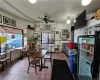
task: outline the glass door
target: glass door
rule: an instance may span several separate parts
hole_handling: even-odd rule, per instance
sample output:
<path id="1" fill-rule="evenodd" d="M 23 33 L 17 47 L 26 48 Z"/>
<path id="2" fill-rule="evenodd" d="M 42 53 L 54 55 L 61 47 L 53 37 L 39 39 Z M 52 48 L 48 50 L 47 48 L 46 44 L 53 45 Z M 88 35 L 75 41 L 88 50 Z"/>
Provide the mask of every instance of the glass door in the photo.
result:
<path id="1" fill-rule="evenodd" d="M 78 73 L 80 80 L 92 80 L 91 67 L 92 62 L 94 54 L 94 44 L 95 38 L 93 37 L 86 37 L 88 38 L 84 37 L 80 37 L 78 42 L 79 46 L 78 44 L 79 54 L 79 67 L 78 71 L 79 69 Z"/>

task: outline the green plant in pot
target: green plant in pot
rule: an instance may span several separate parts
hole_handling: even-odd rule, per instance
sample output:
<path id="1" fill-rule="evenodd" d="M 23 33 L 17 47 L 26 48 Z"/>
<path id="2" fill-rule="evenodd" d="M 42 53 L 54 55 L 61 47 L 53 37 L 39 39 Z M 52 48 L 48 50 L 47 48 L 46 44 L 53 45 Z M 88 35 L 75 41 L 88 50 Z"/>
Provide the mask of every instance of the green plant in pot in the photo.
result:
<path id="1" fill-rule="evenodd" d="M 29 38 L 28 36 L 28 41 L 33 42 L 36 44 L 39 36 L 35 37 L 34 36 L 30 36 Z"/>

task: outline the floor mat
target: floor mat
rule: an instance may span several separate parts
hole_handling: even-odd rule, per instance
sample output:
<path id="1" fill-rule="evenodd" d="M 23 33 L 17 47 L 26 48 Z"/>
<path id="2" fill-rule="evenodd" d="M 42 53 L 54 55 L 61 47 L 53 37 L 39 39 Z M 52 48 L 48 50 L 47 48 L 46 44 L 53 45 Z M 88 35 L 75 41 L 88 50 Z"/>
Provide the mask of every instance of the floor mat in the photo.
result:
<path id="1" fill-rule="evenodd" d="M 74 79 L 71 73 L 70 72 L 69 68 L 65 60 L 58 60 L 54 59 L 53 62 L 53 66 L 52 71 L 51 80 L 74 80 Z"/>

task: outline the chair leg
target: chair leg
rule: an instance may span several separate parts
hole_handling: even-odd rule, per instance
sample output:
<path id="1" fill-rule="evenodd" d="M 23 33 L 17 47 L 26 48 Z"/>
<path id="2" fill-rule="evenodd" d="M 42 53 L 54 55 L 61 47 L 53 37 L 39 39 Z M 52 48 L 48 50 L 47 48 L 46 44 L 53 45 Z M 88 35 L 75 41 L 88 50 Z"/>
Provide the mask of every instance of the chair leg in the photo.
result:
<path id="1" fill-rule="evenodd" d="M 6 66 L 7 64 L 7 59 L 6 61 Z"/>
<path id="2" fill-rule="evenodd" d="M 27 50 L 26 52 L 26 57 L 27 55 Z"/>
<path id="3" fill-rule="evenodd" d="M 37 68 L 35 64 L 35 72 L 37 76 Z"/>
<path id="4" fill-rule="evenodd" d="M 52 59 L 50 59 L 51 66 L 52 68 Z"/>
<path id="5" fill-rule="evenodd" d="M 27 74 L 28 73 L 29 73 L 30 66 L 28 66 Z"/>
<path id="6" fill-rule="evenodd" d="M 44 65 L 45 67 L 46 60 L 45 58 L 44 61 Z"/>
<path id="7" fill-rule="evenodd" d="M 2 62 L 2 70 L 4 70 L 4 62 Z"/>
<path id="8" fill-rule="evenodd" d="M 10 62 L 12 66 L 12 62 L 10 57 Z"/>

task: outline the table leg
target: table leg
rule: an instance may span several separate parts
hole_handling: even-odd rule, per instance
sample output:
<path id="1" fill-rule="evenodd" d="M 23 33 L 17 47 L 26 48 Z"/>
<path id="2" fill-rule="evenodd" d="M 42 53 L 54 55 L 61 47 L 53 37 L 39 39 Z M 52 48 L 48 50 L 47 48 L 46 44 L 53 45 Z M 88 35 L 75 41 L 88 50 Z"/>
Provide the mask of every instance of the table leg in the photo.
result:
<path id="1" fill-rule="evenodd" d="M 43 68 L 48 68 L 48 66 L 43 66 L 43 61 L 41 57 L 41 59 L 40 70 L 38 71 L 42 71 Z"/>
<path id="2" fill-rule="evenodd" d="M 42 71 L 42 65 L 43 67 L 42 63 L 42 59 L 41 57 L 40 69 L 39 71 Z"/>

